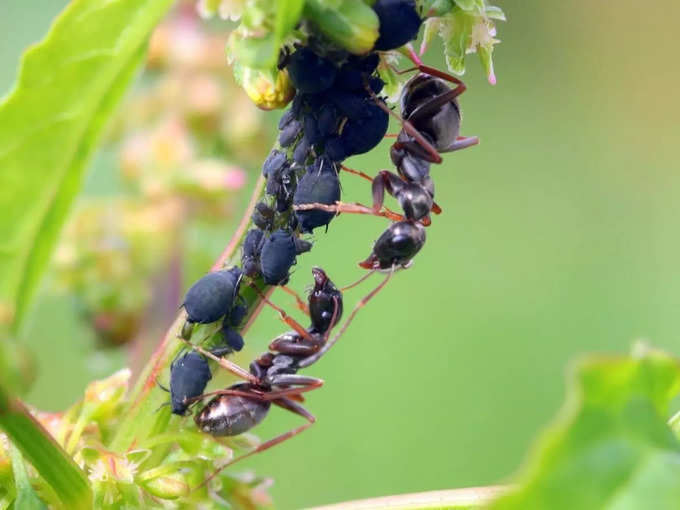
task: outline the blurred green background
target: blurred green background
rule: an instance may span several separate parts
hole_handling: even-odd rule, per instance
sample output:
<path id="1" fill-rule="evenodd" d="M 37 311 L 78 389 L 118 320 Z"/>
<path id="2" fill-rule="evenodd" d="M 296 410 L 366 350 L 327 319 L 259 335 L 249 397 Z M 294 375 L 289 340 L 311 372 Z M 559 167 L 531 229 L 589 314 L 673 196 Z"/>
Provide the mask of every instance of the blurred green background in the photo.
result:
<path id="1" fill-rule="evenodd" d="M 479 135 L 481 146 L 445 157 L 445 164 L 432 170 L 443 211 L 428 231 L 428 241 L 411 270 L 399 273 L 387 289 L 362 312 L 335 350 L 307 373 L 324 378 L 327 386 L 309 396 L 308 405 L 319 421 L 310 431 L 250 461 L 251 468 L 276 479 L 272 491 L 280 509 L 386 494 L 496 483 L 504 480 L 520 465 L 531 439 L 557 410 L 563 398 L 563 376 L 569 360 L 585 351 L 626 351 L 634 339 L 645 338 L 674 352 L 680 352 L 680 178 L 677 147 L 680 142 L 678 42 L 673 23 L 680 15 L 680 5 L 670 0 L 649 3 L 576 0 L 572 2 L 498 2 L 510 20 L 500 24 L 496 59 L 497 87 L 487 85 L 474 55 L 465 78 L 469 91 L 462 97 L 464 135 Z M 58 410 L 78 398 L 88 380 L 108 373 L 126 363 L 122 351 L 95 352 L 92 333 L 76 320 L 74 309 L 66 301 L 45 294 L 35 308 L 23 338 L 38 352 L 39 378 L 27 400 L 45 409 Z M 315 250 L 301 258 L 291 285 L 302 292 L 310 280 L 309 267 L 321 264 L 341 285 L 362 275 L 354 263 L 366 256 L 387 222 L 379 218 L 341 216 L 326 234 L 317 233 Z M 19 55 L 26 45 L 40 38 L 65 1 L 4 0 L 0 9 L 0 93 L 10 89 Z M 267 309 L 247 337 L 251 357 L 284 328 Z M 389 166 L 388 144 L 349 163 L 370 173 Z M 276 410 L 256 432 L 266 438 L 297 424 L 296 419 Z M 368 185 L 349 176 L 343 182 L 345 199 L 368 201 Z M 203 240 L 215 257 L 235 226 L 229 221 L 218 238 Z M 210 260 L 193 262 L 187 283 L 207 269 Z M 369 283 L 346 297 L 350 304 L 370 289 Z M 98 175 L 96 163 L 88 186 L 95 189 Z M 277 302 L 290 305 L 290 297 L 274 294 Z M 436 65 L 439 47 L 429 51 Z M 262 162 L 252 161 L 253 177 Z"/>

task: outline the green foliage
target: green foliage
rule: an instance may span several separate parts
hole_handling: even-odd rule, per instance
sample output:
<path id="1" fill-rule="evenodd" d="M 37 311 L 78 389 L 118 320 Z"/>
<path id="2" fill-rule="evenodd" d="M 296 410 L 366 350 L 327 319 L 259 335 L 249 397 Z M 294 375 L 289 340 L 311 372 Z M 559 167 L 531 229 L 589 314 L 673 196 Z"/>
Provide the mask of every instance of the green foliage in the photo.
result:
<path id="1" fill-rule="evenodd" d="M 25 53 L 16 86 L 0 105 L 0 207 L 4 213 L 0 222 L 0 326 L 18 327 L 50 256 L 55 240 L 73 200 L 80 188 L 84 169 L 102 128 L 133 76 L 143 56 L 149 32 L 171 5 L 171 0 L 154 0 L 141 6 L 133 0 L 114 2 L 82 0 L 71 3 L 55 23 L 44 40 Z M 69 508 L 88 508 L 92 500 L 87 477 L 22 405 L 11 396 L 4 387 L 0 387 L 0 426 L 41 475 L 58 499 Z M 24 472 L 18 463 L 13 469 L 20 502 L 33 506 L 34 499 L 22 481 Z"/>
<path id="2" fill-rule="evenodd" d="M 666 423 L 669 404 L 680 389 L 680 365 L 676 359 L 661 352 L 639 347 L 631 357 L 612 358 L 590 357 L 576 366 L 571 377 L 566 405 L 560 418 L 544 433 L 528 463 L 517 490 L 499 500 L 492 506 L 492 510 L 573 509 L 609 509 L 624 510 L 642 508 L 668 509 L 677 508 L 680 497 L 680 443 Z"/>
<path id="3" fill-rule="evenodd" d="M 378 37 L 379 21 L 374 11 L 361 0 L 346 0 L 336 6 L 320 0 L 307 0 L 305 6 L 305 16 L 309 18 L 318 30 L 333 42 L 351 53 L 362 54 L 371 50 Z"/>
<path id="4" fill-rule="evenodd" d="M 496 32 L 494 20 L 505 21 L 505 15 L 499 7 L 487 5 L 485 0 L 456 0 L 454 5 L 453 0 L 435 0 L 423 2 L 422 9 L 429 17 L 426 22 L 423 39 L 425 47 L 437 33 L 444 43 L 446 64 L 451 72 L 461 75 L 465 73 L 465 58 L 466 54 L 477 52 L 483 67 L 491 84 L 495 84 L 496 80 L 493 68 L 492 54 L 494 45 L 500 42 L 495 38 Z"/>
<path id="5" fill-rule="evenodd" d="M 23 458 L 17 448 L 10 444 L 10 455 L 14 477 L 16 488 L 16 497 L 14 503 L 15 508 L 30 510 L 40 510 L 48 508 L 38 497 L 30 483 Z"/>
<path id="6" fill-rule="evenodd" d="M 0 106 L 0 205 L 3 214 L 0 223 L 0 319 L 16 328 L 23 317 L 50 256 L 55 241 L 73 200 L 81 186 L 84 169 L 104 125 L 133 76 L 141 60 L 150 31 L 172 4 L 171 0 L 154 0 L 141 4 L 134 0 L 123 0 L 116 2 L 80 0 L 71 3 L 55 23 L 44 40 L 27 51 L 23 58 L 17 84 Z"/>
<path id="7" fill-rule="evenodd" d="M 270 70 L 276 66 L 280 47 L 283 42 L 290 34 L 299 21 L 304 4 L 304 0 L 283 0 L 275 2 L 261 1 L 250 2 L 246 7 L 241 25 L 232 32 L 229 45 L 232 56 L 244 66 L 256 69 Z"/>
<path id="8" fill-rule="evenodd" d="M 90 507 L 92 498 L 88 481 L 85 474 L 21 403 L 6 393 L 0 385 L 0 426 L 13 443 L 40 474 L 51 489 L 50 494 L 55 494 L 59 501 L 68 508 L 83 509 Z M 36 496 L 28 491 L 23 464 L 15 465 L 13 461 L 14 479 L 16 486 L 16 497 L 25 502 L 34 502 Z M 20 459 L 20 454 L 12 449 L 11 456 L 13 460 Z"/>

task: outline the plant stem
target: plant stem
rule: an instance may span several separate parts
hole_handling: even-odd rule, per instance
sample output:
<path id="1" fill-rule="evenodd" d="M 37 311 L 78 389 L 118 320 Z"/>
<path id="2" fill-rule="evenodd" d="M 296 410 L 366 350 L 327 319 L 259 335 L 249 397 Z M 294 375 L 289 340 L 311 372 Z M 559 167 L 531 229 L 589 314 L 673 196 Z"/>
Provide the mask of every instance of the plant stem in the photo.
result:
<path id="1" fill-rule="evenodd" d="M 130 403 L 110 447 L 114 451 L 123 452 L 159 431 L 160 427 L 168 421 L 167 411 L 155 412 L 168 400 L 168 396 L 157 385 L 158 378 L 168 367 L 177 354 L 186 346 L 177 338 L 186 318 L 186 313 L 182 310 L 169 328 L 161 342 L 142 371 L 139 379 L 129 398 Z M 266 179 L 261 175 L 255 186 L 248 205 L 236 231 L 230 241 L 211 268 L 212 272 L 233 263 L 251 222 L 250 218 L 257 203 L 264 193 Z M 246 325 L 242 331 L 248 327 L 261 308 L 261 296 L 248 286 L 242 286 L 240 293 L 247 303 L 249 313 L 245 320 Z M 256 283 L 261 292 L 266 293 L 267 289 L 261 281 Z"/>
<path id="2" fill-rule="evenodd" d="M 376 509 L 385 510 L 407 510 L 434 509 L 469 510 L 481 508 L 506 491 L 507 487 L 499 486 L 489 486 L 485 487 L 479 487 L 406 494 L 359 500 L 312 508 L 308 510 L 363 510 Z"/>

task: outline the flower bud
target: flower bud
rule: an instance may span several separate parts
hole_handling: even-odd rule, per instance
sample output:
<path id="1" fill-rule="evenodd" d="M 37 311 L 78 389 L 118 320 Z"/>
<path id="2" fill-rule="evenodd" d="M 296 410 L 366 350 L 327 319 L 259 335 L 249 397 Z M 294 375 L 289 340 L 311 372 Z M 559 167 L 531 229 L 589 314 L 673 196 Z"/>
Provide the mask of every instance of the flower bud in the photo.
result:
<path id="1" fill-rule="evenodd" d="M 373 9 L 360 0 L 346 0 L 339 2 L 336 7 L 330 7 L 327 3 L 320 0 L 308 0 L 305 4 L 305 16 L 311 20 L 321 32 L 334 42 L 351 53 L 356 54 L 363 54 L 372 50 L 379 34 L 379 20 Z"/>
<path id="2" fill-rule="evenodd" d="M 284 108 L 293 98 L 295 94 L 295 90 L 289 78 L 287 71 L 275 68 L 271 70 L 264 70 L 254 69 L 235 62 L 233 67 L 235 79 L 243 88 L 255 105 L 264 110 L 268 110 Z"/>
<path id="3" fill-rule="evenodd" d="M 176 472 L 174 473 L 158 477 L 145 482 L 143 484 L 144 489 L 154 496 L 163 499 L 175 499 L 188 494 L 190 490 L 190 486 L 184 476 L 181 472 Z"/>

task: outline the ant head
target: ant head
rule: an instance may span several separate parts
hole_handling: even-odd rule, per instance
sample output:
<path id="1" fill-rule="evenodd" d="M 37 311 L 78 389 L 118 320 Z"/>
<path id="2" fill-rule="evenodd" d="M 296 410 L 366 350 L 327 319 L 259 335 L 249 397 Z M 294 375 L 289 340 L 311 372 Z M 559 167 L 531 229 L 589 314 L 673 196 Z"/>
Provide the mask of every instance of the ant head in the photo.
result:
<path id="1" fill-rule="evenodd" d="M 323 288 L 328 280 L 329 280 L 325 272 L 322 268 L 318 267 L 313 267 L 312 272 L 315 284 L 315 290 L 318 289 Z"/>

